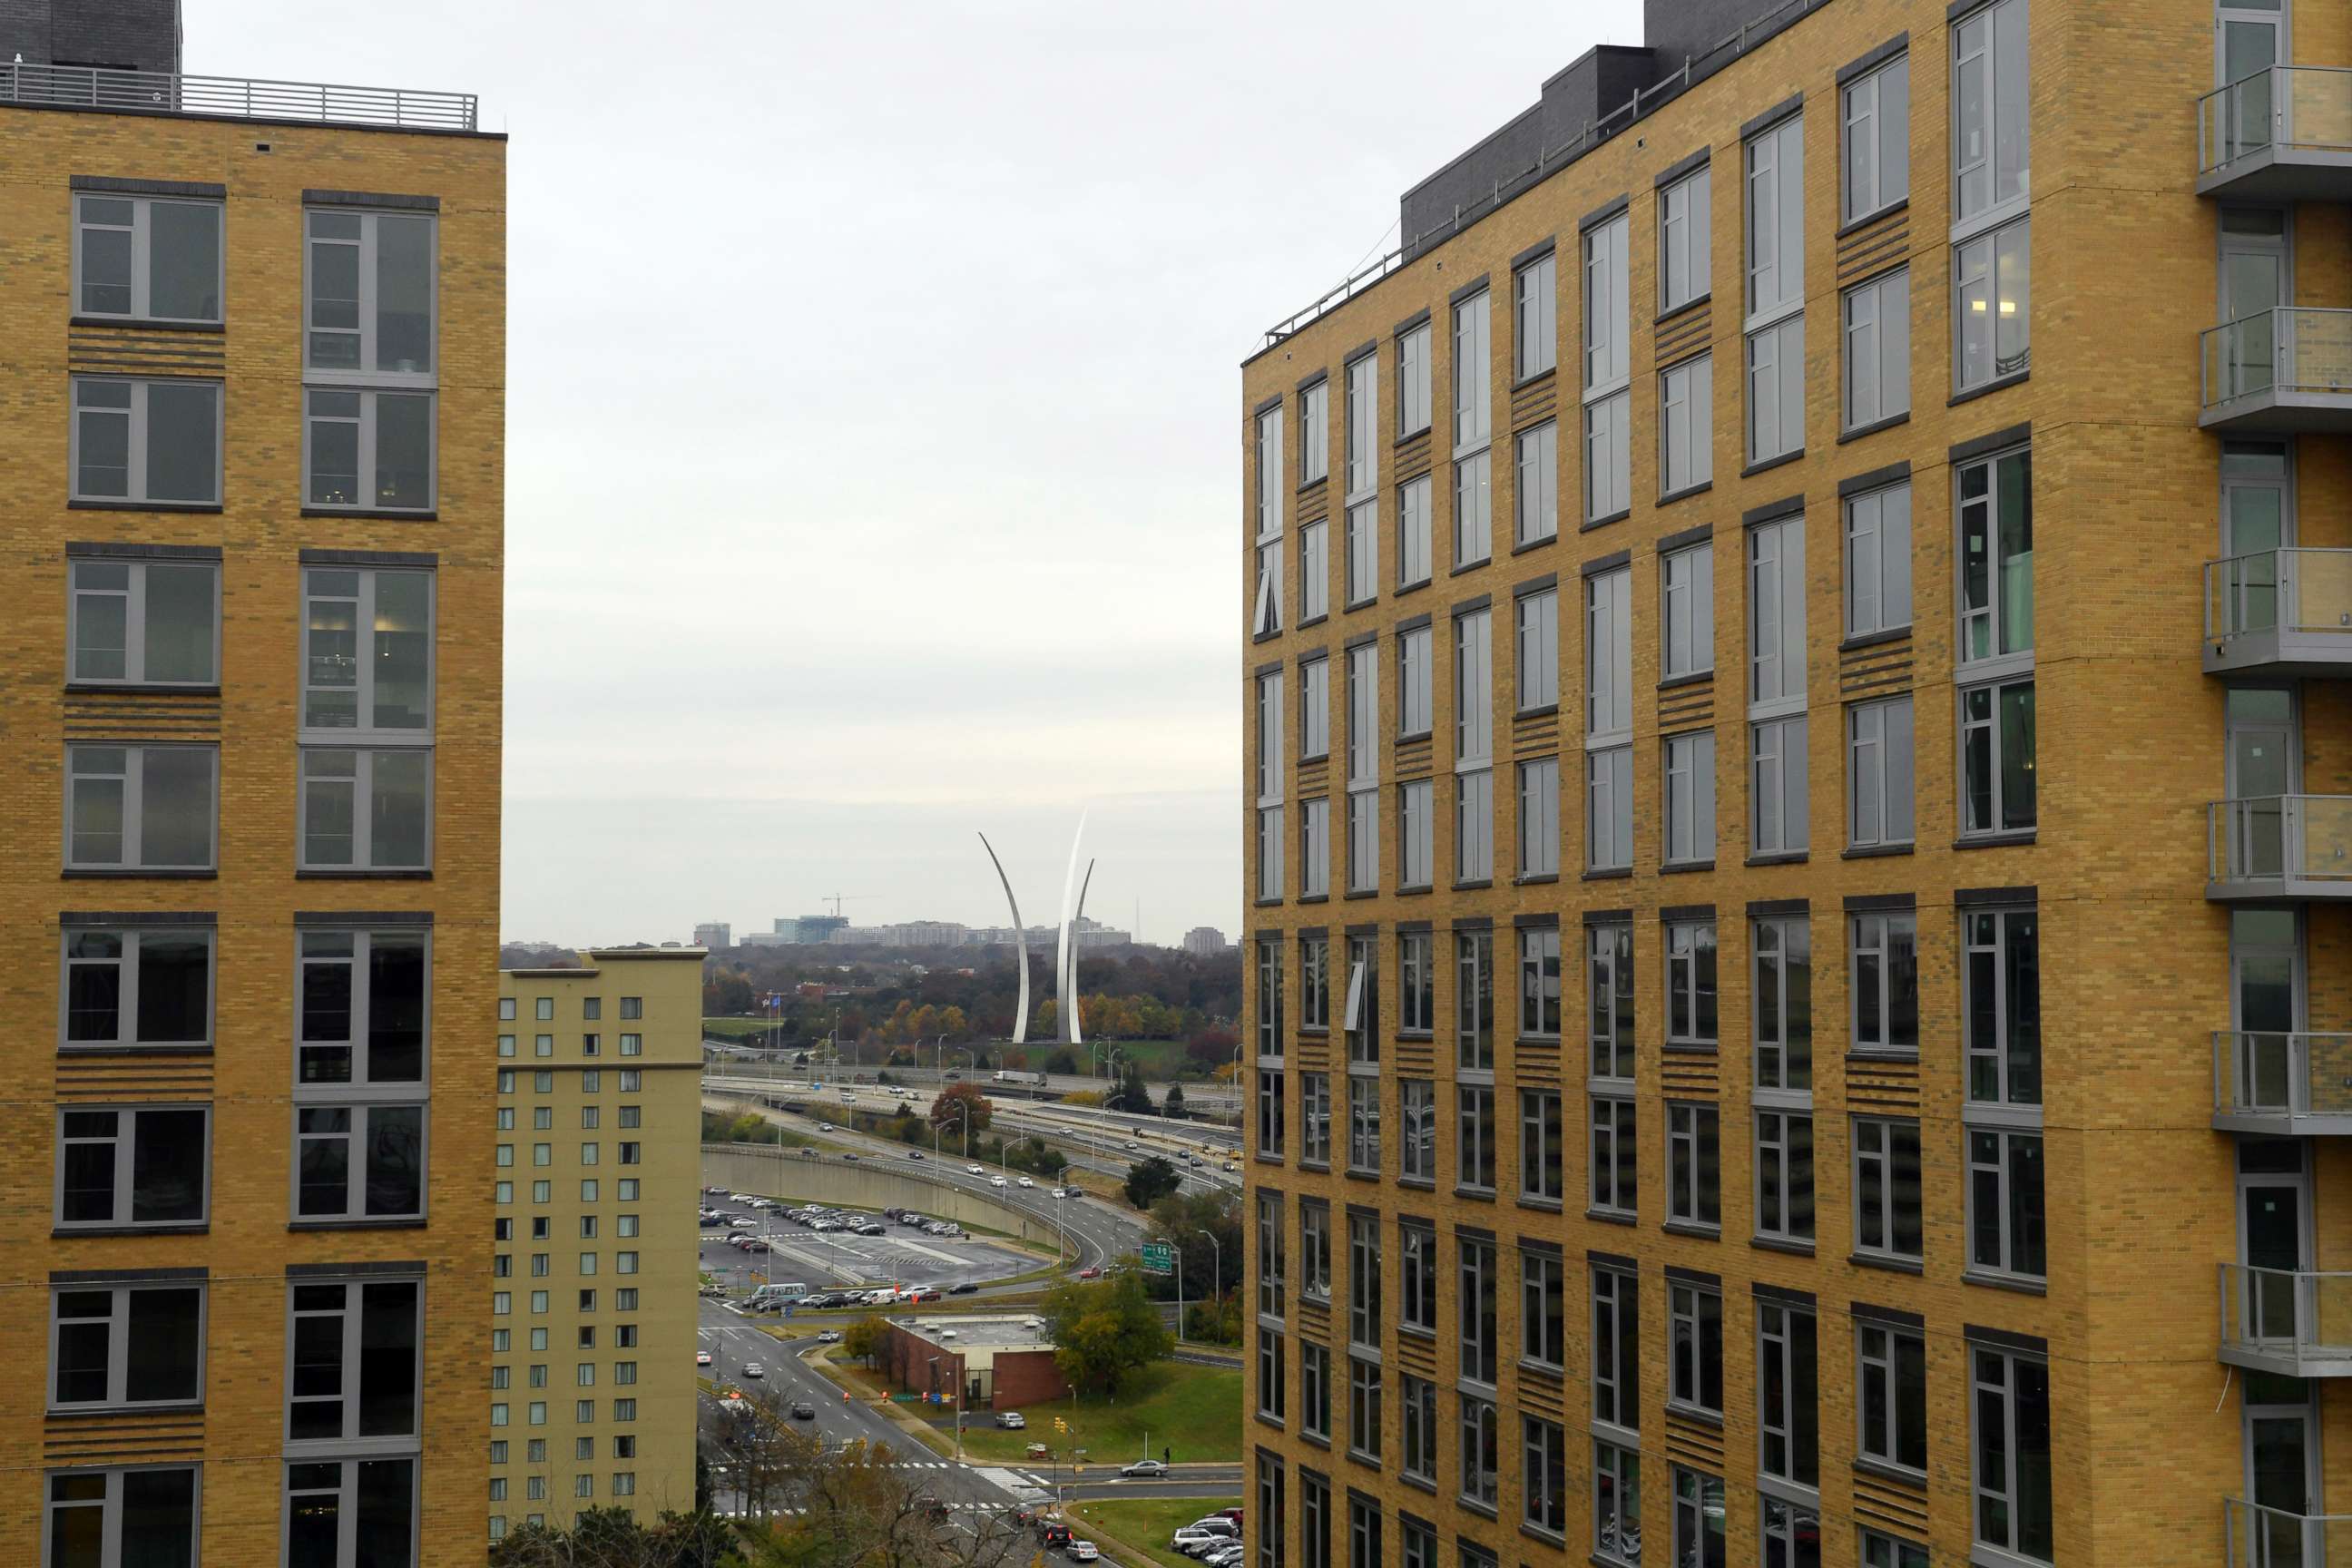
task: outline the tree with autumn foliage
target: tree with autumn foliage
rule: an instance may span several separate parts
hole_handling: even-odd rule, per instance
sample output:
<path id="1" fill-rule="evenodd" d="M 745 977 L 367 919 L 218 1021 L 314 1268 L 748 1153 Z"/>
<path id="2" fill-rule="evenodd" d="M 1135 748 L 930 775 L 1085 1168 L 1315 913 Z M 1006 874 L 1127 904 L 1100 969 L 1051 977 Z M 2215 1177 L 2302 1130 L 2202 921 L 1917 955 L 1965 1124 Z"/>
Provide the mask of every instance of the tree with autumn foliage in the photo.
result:
<path id="1" fill-rule="evenodd" d="M 961 1130 L 967 1127 L 974 1134 L 986 1131 L 992 1119 L 993 1106 L 976 1085 L 967 1082 L 947 1084 L 933 1102 L 928 1118 L 933 1128 L 943 1134 L 950 1129 Z"/>

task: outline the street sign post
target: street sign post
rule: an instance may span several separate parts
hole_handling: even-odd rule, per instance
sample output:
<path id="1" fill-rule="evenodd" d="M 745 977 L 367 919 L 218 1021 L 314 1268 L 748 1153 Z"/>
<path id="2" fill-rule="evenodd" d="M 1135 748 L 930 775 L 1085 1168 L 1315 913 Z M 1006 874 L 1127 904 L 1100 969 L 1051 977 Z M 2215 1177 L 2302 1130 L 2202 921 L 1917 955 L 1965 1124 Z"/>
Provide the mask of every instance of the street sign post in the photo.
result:
<path id="1" fill-rule="evenodd" d="M 1161 1275 L 1171 1274 L 1173 1270 L 1171 1243 L 1147 1241 L 1142 1244 L 1140 1267 L 1146 1272 Z"/>

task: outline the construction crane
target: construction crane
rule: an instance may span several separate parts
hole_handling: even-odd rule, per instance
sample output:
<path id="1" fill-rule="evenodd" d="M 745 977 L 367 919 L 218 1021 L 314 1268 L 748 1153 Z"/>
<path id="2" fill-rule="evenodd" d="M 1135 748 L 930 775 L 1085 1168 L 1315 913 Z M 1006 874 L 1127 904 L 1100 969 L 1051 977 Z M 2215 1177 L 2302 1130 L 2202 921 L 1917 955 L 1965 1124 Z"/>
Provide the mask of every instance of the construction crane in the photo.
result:
<path id="1" fill-rule="evenodd" d="M 833 906 L 832 912 L 836 918 L 842 914 L 841 906 L 844 901 L 864 901 L 878 896 L 871 895 L 835 895 L 820 896 L 819 902 L 830 902 Z"/>

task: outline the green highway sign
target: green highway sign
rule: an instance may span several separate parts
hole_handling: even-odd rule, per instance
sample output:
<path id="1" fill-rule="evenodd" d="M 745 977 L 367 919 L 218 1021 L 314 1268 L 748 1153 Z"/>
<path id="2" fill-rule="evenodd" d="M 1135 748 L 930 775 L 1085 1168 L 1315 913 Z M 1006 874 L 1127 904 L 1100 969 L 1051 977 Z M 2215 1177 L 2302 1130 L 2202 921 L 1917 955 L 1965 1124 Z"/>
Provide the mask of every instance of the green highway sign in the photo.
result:
<path id="1" fill-rule="evenodd" d="M 1141 1267 L 1147 1272 L 1164 1275 L 1173 1273 L 1172 1247 L 1170 1243 L 1147 1241 L 1141 1247 Z"/>

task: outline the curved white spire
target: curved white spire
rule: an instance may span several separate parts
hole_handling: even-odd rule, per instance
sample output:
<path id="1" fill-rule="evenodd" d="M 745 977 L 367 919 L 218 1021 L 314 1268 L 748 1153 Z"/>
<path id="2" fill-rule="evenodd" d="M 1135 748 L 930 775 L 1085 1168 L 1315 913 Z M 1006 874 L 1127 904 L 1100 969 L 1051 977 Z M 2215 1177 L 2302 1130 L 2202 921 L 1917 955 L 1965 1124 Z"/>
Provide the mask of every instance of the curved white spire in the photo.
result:
<path id="1" fill-rule="evenodd" d="M 1063 891 L 1058 923 L 1056 966 L 1057 1014 L 1057 1037 L 1065 1043 L 1080 1044 L 1077 1000 L 1073 989 L 1075 972 L 1071 965 L 1072 938 L 1072 895 L 1076 885 L 1078 859 L 1086 822 L 1084 810 L 1075 834 Z"/>
<path id="2" fill-rule="evenodd" d="M 997 871 L 1007 896 L 1015 939 L 1018 976 L 1018 1001 L 1012 1036 L 1013 1043 L 1019 1044 L 1025 1042 L 1025 1030 L 1030 1013 L 1029 975 L 1026 960 L 1025 933 L 1013 893 L 1000 860 L 982 832 L 982 842 Z"/>

